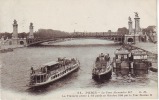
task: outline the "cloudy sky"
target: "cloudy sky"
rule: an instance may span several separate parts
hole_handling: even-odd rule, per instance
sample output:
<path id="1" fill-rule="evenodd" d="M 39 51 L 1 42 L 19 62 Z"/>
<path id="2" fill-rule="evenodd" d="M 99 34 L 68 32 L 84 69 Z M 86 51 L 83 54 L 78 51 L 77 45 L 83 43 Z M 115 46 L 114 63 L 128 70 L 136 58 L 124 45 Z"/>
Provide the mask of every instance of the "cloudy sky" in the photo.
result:
<path id="1" fill-rule="evenodd" d="M 40 28 L 51 29 L 60 30 L 70 32 L 74 31 L 74 29 L 77 31 L 92 31 L 90 32 L 99 31 L 106 31 L 110 30 L 115 31 L 120 27 L 128 27 L 128 17 L 131 16 L 133 21 L 134 21 L 134 16 L 135 16 L 134 12 L 138 12 L 141 19 L 141 27 L 144 28 L 150 25 L 156 25 L 156 0 L 0 0 L 0 32 L 12 32 L 12 27 L 13 21 L 15 18 L 18 22 L 18 31 L 21 32 L 28 32 L 29 30 L 29 22 L 33 22 L 34 26 L 34 30 L 36 31 Z"/>

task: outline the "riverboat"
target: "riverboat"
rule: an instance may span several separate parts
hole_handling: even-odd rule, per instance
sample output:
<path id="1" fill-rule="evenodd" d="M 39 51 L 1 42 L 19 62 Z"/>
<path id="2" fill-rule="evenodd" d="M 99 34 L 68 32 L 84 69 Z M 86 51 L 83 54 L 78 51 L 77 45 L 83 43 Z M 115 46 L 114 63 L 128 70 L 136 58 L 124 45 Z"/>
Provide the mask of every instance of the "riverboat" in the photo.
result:
<path id="1" fill-rule="evenodd" d="M 112 67 L 110 63 L 110 59 L 109 54 L 105 55 L 102 53 L 99 55 L 100 56 L 96 58 L 95 65 L 92 71 L 92 78 L 95 80 L 107 80 L 111 78 L 112 72 Z"/>
<path id="2" fill-rule="evenodd" d="M 41 68 L 34 70 L 32 66 L 31 68 L 30 79 L 30 81 L 28 85 L 30 87 L 36 87 L 48 84 L 49 83 L 53 82 L 73 72 L 79 68 L 80 64 L 78 60 L 73 58 L 71 59 L 61 58 L 63 59 L 59 58 L 58 57 L 58 61 L 54 61 L 47 63 L 43 65 L 42 66 Z"/>

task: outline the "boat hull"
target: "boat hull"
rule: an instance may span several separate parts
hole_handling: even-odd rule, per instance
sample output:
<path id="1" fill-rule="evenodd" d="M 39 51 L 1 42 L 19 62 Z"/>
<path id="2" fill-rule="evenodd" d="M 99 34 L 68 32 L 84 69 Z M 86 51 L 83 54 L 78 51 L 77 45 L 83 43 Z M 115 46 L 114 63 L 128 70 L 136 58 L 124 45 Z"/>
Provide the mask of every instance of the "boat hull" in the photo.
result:
<path id="1" fill-rule="evenodd" d="M 110 79 L 112 74 L 112 70 L 109 70 L 108 72 L 101 74 L 96 74 L 92 73 L 92 77 L 93 79 L 98 81 L 101 80 L 109 80 Z"/>

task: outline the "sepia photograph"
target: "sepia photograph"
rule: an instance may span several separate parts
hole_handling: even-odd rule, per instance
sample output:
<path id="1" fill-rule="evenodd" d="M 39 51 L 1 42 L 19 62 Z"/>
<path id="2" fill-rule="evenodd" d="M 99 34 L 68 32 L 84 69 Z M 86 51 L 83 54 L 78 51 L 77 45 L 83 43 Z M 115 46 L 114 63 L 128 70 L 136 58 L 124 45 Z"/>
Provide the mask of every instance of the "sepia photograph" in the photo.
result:
<path id="1" fill-rule="evenodd" d="M 157 0 L 0 0 L 0 100 L 82 100 L 115 100 L 124 99 L 128 100 L 132 99 L 139 100 L 154 100 L 158 99 L 158 39 L 157 31 L 158 33 L 157 24 Z"/>

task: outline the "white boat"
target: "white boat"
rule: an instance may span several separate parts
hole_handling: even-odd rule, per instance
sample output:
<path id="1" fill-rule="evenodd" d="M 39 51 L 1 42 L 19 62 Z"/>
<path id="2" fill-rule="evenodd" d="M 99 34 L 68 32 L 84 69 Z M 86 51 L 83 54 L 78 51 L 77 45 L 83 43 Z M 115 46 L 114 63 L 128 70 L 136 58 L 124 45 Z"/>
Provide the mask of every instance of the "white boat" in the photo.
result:
<path id="1" fill-rule="evenodd" d="M 65 59 L 67 58 L 60 59 L 59 57 L 58 61 L 54 61 L 44 64 L 43 67 L 39 68 L 40 69 L 35 70 L 32 68 L 31 67 L 30 81 L 28 85 L 30 87 L 35 87 L 45 85 L 49 83 L 53 82 L 69 74 L 70 73 L 71 73 L 79 68 L 80 64 L 78 60 L 73 58 L 71 59 Z"/>

